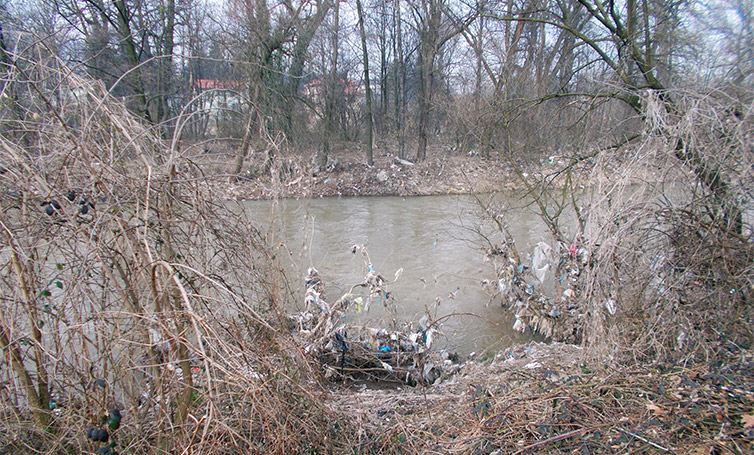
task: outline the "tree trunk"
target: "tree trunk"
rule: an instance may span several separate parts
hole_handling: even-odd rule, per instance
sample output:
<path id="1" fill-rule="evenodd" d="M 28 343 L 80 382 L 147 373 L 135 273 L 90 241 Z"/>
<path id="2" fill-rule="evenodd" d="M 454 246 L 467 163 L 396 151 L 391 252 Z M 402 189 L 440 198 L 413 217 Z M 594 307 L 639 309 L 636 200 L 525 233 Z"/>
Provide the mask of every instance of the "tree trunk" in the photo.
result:
<path id="1" fill-rule="evenodd" d="M 366 144 L 367 150 L 366 152 L 367 162 L 370 166 L 374 164 L 373 157 L 373 123 L 372 96 L 369 73 L 368 51 L 367 46 L 362 7 L 360 0 L 356 0 L 359 28 L 361 40 L 364 64 L 364 74 L 366 93 Z"/>
<path id="2" fill-rule="evenodd" d="M 397 140 L 398 144 L 398 156 L 402 159 L 406 159 L 405 144 L 405 136 L 404 132 L 405 128 L 406 92 L 406 80 L 405 63 L 402 38 L 402 24 L 400 0 L 395 0 L 396 32 L 397 38 L 396 42 L 398 61 L 395 67 L 396 76 L 395 81 L 395 114 Z"/>
<path id="3" fill-rule="evenodd" d="M 326 86 L 325 97 L 325 106 L 324 119 L 325 125 L 321 148 L 318 159 L 320 168 L 326 168 L 330 151 L 330 140 L 335 134 L 334 130 L 335 102 L 336 95 L 340 92 L 340 83 L 338 75 L 339 28 L 339 6 L 340 2 L 336 0 L 335 5 L 332 32 L 332 54 L 330 73 Z"/>
<path id="4" fill-rule="evenodd" d="M 418 127 L 417 131 L 418 141 L 416 160 L 421 161 L 425 160 L 428 140 L 427 133 L 432 104 L 432 93 L 434 74 L 434 63 L 439 50 L 439 38 L 442 10 L 440 0 L 432 0 L 424 5 L 424 21 L 420 24 L 419 65 L 419 81 L 420 87 Z"/>
<path id="5" fill-rule="evenodd" d="M 169 91 L 172 91 L 173 55 L 174 49 L 175 13 L 175 0 L 167 0 L 165 11 L 165 27 L 162 38 L 164 43 L 161 57 L 159 61 L 159 70 L 160 86 L 158 87 L 159 93 L 159 108 L 157 121 L 161 126 L 161 131 L 164 137 L 170 137 L 171 133 L 170 129 L 166 122 L 169 120 L 170 115 L 169 102 L 170 95 Z"/>
<path id="6" fill-rule="evenodd" d="M 287 82 L 283 90 L 284 94 L 283 109 L 284 132 L 287 134 L 291 133 L 293 120 L 293 111 L 306 60 L 308 48 L 317 30 L 323 21 L 332 4 L 333 0 L 317 1 L 317 11 L 313 16 L 299 24 L 300 33 L 298 37 L 295 41 L 291 54 L 291 63 Z"/>
<path id="7" fill-rule="evenodd" d="M 420 87 L 419 108 L 419 115 L 417 132 L 418 142 L 416 157 L 416 162 L 426 160 L 427 136 L 427 132 L 432 101 L 432 85 L 434 62 L 435 57 L 434 44 L 430 33 L 425 33 L 420 45 L 419 64 L 419 83 Z"/>
<path id="8" fill-rule="evenodd" d="M 128 58 L 132 71 L 131 81 L 137 104 L 137 112 L 144 118 L 151 123 L 152 119 L 149 110 L 142 73 L 140 67 L 140 61 L 133 38 L 132 32 L 130 28 L 131 19 L 131 15 L 124 0 L 116 0 L 114 3 L 118 13 L 118 30 L 121 40 L 121 45 Z"/>
<path id="9" fill-rule="evenodd" d="M 474 49 L 476 50 L 477 56 L 475 71 L 475 84 L 474 97 L 477 104 L 481 102 L 482 86 L 482 78 L 483 66 L 482 61 L 484 25 L 484 16 L 481 16 L 479 20 L 479 28 L 474 45 Z"/>
<path id="10" fill-rule="evenodd" d="M 231 182 L 238 182 L 240 174 L 242 170 L 245 159 L 251 146 L 253 117 L 255 108 L 253 106 L 249 114 L 241 146 L 235 160 L 234 166 L 231 178 Z"/>
<path id="11" fill-rule="evenodd" d="M 429 65 L 425 62 L 428 57 L 423 51 L 419 65 L 419 83 L 420 87 L 419 108 L 419 115 L 417 132 L 418 144 L 416 155 L 416 162 L 422 161 L 426 158 L 427 138 L 427 129 L 428 119 L 430 112 L 431 96 L 432 92 L 431 87 L 431 69 L 427 67 L 432 65 L 431 60 Z"/>

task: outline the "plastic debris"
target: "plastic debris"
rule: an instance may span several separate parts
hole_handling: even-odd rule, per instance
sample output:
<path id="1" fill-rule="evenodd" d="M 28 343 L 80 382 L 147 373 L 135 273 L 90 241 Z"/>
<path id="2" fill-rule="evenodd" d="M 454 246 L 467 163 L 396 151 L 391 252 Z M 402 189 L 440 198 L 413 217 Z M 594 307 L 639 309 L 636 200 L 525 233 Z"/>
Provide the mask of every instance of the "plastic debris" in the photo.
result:
<path id="1" fill-rule="evenodd" d="M 547 339 L 554 339 L 576 343 L 582 340 L 581 322 L 584 315 L 582 306 L 576 299 L 582 288 L 582 266 L 588 263 L 588 253 L 585 247 L 580 247 L 575 243 L 558 243 L 559 252 L 556 257 L 552 246 L 545 242 L 538 242 L 530 254 L 523 255 L 515 249 L 504 228 L 504 243 L 489 250 L 486 257 L 494 263 L 497 273 L 497 287 L 501 294 L 504 306 L 513 311 L 516 319 L 513 323 L 514 330 L 523 333 L 530 329 L 532 333 L 541 335 Z M 552 283 L 546 283 L 551 271 L 554 275 Z M 553 288 L 557 294 L 553 295 L 546 294 Z M 531 274 L 527 273 L 528 268 L 532 269 Z"/>
<path id="2" fill-rule="evenodd" d="M 318 271 L 314 267 L 309 267 L 306 282 L 307 288 L 304 301 L 306 309 L 308 310 L 313 306 L 317 307 L 322 313 L 328 313 L 330 309 L 328 304 L 324 299 L 324 285 L 323 285 Z"/>
<path id="3" fill-rule="evenodd" d="M 411 167 L 415 165 L 415 163 L 402 159 L 398 157 L 393 157 L 394 164 L 395 163 L 404 166 Z"/>
<path id="4" fill-rule="evenodd" d="M 532 266 L 535 275 L 540 282 L 540 283 L 544 283 L 546 275 L 549 270 L 550 266 L 552 247 L 546 243 L 540 241 L 535 248 L 532 262 Z"/>
<path id="5" fill-rule="evenodd" d="M 526 330 L 526 326 L 523 321 L 519 318 L 517 318 L 513 326 L 513 330 L 522 333 Z"/>
<path id="6" fill-rule="evenodd" d="M 424 315 L 419 321 L 419 325 L 422 331 L 426 331 L 428 326 L 427 325 L 427 315 Z"/>
<path id="7" fill-rule="evenodd" d="M 424 364 L 422 375 L 425 384 L 434 384 L 442 375 L 442 369 L 433 363 L 429 362 Z"/>
<path id="8" fill-rule="evenodd" d="M 290 329 L 304 350 L 322 362 L 325 377 L 331 380 L 354 378 L 367 378 L 371 380 L 388 379 L 392 381 L 402 381 L 412 385 L 437 381 L 460 370 L 460 366 L 449 358 L 443 358 L 431 348 L 439 332 L 439 325 L 435 324 L 428 312 L 419 321 L 390 329 L 350 325 L 345 322 L 349 312 L 368 311 L 370 302 L 375 301 L 384 306 L 389 312 L 394 311 L 392 294 L 386 290 L 388 282 L 374 267 L 365 248 L 355 245 L 349 249 L 354 253 L 361 249 L 366 276 L 335 302 L 329 304 L 323 296 L 324 286 L 315 268 L 309 268 L 306 280 L 305 311 L 289 315 L 288 320 Z"/>

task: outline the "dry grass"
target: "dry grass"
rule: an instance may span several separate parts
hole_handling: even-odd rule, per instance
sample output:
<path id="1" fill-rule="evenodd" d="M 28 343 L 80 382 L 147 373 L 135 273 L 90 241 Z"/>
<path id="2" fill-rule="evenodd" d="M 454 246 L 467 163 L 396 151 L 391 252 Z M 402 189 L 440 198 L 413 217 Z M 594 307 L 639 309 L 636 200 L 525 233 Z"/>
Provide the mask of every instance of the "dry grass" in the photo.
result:
<path id="1" fill-rule="evenodd" d="M 490 359 L 467 365 L 458 375 L 424 394 L 408 391 L 369 390 L 362 392 L 342 391 L 334 394 L 335 403 L 359 426 L 358 453 L 434 454 L 571 453 L 750 453 L 754 434 L 751 423 L 753 356 L 749 354 L 728 357 L 724 363 L 688 368 L 677 366 L 612 367 L 593 371 L 580 363 L 585 351 L 569 344 L 533 344 L 511 348 Z"/>

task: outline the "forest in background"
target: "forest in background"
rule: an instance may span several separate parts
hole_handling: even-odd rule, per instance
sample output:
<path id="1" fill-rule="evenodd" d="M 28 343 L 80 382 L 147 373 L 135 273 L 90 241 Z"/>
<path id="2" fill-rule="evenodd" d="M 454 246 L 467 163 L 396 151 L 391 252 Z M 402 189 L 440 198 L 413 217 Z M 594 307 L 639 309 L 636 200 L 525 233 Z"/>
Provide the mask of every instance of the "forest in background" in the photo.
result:
<path id="1" fill-rule="evenodd" d="M 281 136 L 299 153 L 314 155 L 324 167 L 332 143 L 342 140 L 363 143 L 367 162 L 375 136 L 401 159 L 424 160 L 428 142 L 463 152 L 500 152 L 524 160 L 556 155 L 579 156 L 599 147 L 621 146 L 642 132 L 640 97 L 646 91 L 666 93 L 680 113 L 682 100 L 691 95 L 714 97 L 720 104 L 719 116 L 739 118 L 749 108 L 752 66 L 752 10 L 747 0 L 728 0 L 710 3 L 671 1 L 590 2 L 586 1 L 401 1 L 335 2 L 331 0 L 270 3 L 266 1 L 50 1 L 5 2 L 2 8 L 3 46 L 8 57 L 41 39 L 40 58 L 56 57 L 72 71 L 92 77 L 168 138 L 180 123 L 182 139 L 226 138 L 237 153 L 239 173 L 249 149 L 267 151 L 265 145 Z"/>
<path id="2" fill-rule="evenodd" d="M 394 2 L 142 2 L 89 0 L 65 2 L 5 2 L 0 13 L 0 176 L 1 286 L 0 450 L 15 453 L 249 453 L 590 452 L 747 453 L 752 444 L 752 334 L 754 158 L 752 4 L 744 0 L 707 3 L 676 1 Z M 422 324 L 361 340 L 339 318 L 370 297 L 386 297 L 388 282 L 365 261 L 366 278 L 338 300 L 321 302 L 315 270 L 306 277 L 306 296 L 322 310 L 292 320 L 285 310 L 305 293 L 281 263 L 286 249 L 208 186 L 201 150 L 223 145 L 235 177 L 246 173 L 252 157 L 264 157 L 256 175 L 287 186 L 284 160 L 304 156 L 309 176 L 329 167 L 329 158 L 342 143 L 358 144 L 369 167 L 373 145 L 416 167 L 440 150 L 484 163 L 503 160 L 533 202 L 551 237 L 546 248 L 527 252 L 510 237 L 505 208 L 480 195 L 479 214 L 495 231 L 483 235 L 496 300 L 517 316 L 514 328 L 557 342 L 535 362 L 521 349 L 467 363 L 456 376 L 435 378 L 430 340 L 443 323 L 428 312 Z M 358 411 L 334 400 L 330 381 L 344 381 L 347 354 L 355 373 L 411 378 L 422 404 L 402 412 L 379 408 L 379 423 L 357 419 Z M 560 349 L 576 349 L 578 362 L 552 363 Z M 546 173 L 529 174 L 527 164 L 552 163 Z M 551 290 L 542 285 L 545 271 L 557 278 Z M 446 392 L 429 387 L 437 379 L 450 381 Z M 579 198 L 582 181 L 590 184 L 590 200 Z M 577 229 L 564 228 L 567 211 L 575 216 Z"/>

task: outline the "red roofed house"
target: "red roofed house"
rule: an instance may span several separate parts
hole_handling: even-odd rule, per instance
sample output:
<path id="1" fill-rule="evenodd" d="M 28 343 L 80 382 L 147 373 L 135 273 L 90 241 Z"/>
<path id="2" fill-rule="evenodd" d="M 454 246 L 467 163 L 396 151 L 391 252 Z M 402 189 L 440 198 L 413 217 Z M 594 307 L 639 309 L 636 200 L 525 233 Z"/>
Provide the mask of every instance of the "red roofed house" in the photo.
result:
<path id="1" fill-rule="evenodd" d="M 204 125 L 203 134 L 217 136 L 223 131 L 224 135 L 230 126 L 229 117 L 239 114 L 242 108 L 242 98 L 241 93 L 244 89 L 244 82 L 236 80 L 202 79 L 197 79 L 194 83 L 194 88 L 201 97 L 196 103 L 197 109 L 200 113 L 199 122 Z"/>

